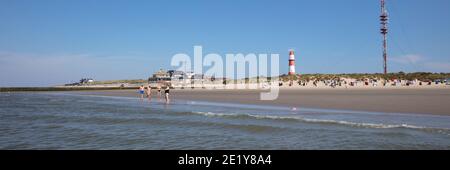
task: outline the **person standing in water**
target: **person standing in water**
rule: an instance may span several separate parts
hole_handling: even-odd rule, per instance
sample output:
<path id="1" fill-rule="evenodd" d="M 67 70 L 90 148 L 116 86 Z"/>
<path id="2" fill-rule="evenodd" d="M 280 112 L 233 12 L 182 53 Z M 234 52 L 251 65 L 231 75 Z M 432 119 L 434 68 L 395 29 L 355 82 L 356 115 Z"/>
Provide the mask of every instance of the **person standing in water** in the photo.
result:
<path id="1" fill-rule="evenodd" d="M 147 87 L 147 96 L 149 101 L 151 101 L 151 96 L 152 98 L 151 93 L 151 88 L 150 83 Z"/>
<path id="2" fill-rule="evenodd" d="M 161 85 L 158 85 L 157 88 L 157 94 L 160 102 L 161 100 Z"/>
<path id="3" fill-rule="evenodd" d="M 170 91 L 169 93 L 170 88 L 169 85 L 167 85 L 164 92 L 165 93 L 165 97 L 166 103 L 169 103 L 170 99 L 169 100 L 169 95 Z"/>
<path id="4" fill-rule="evenodd" d="M 139 98 L 140 96 L 141 101 L 143 101 L 144 95 L 144 87 L 142 84 L 139 88 L 138 92 L 139 94 Z"/>

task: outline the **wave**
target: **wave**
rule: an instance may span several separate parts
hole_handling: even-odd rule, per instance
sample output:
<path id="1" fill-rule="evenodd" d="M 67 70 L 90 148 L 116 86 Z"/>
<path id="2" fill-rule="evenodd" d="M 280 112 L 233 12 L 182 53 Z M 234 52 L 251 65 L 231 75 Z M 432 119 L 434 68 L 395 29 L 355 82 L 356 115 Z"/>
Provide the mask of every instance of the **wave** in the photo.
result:
<path id="1" fill-rule="evenodd" d="M 228 113 L 224 113 L 202 112 L 193 112 L 191 113 L 207 116 L 221 117 L 242 118 L 268 119 L 272 120 L 293 121 L 298 121 L 308 123 L 314 123 L 329 124 L 342 125 L 356 127 L 366 128 L 387 129 L 401 128 L 421 130 L 432 131 L 442 132 L 450 136 L 450 129 L 444 128 L 436 128 L 430 127 L 420 126 L 405 124 L 392 124 L 370 123 L 363 123 L 347 121 L 339 120 L 315 119 L 311 118 L 307 118 L 299 116 L 286 116 L 264 115 L 246 114 Z"/>

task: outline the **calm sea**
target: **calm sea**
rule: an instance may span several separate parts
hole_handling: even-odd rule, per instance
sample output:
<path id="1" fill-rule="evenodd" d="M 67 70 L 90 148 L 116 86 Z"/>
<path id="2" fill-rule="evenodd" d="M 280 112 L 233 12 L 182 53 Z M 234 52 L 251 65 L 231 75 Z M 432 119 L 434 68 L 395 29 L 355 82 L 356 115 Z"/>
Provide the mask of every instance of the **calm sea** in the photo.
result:
<path id="1" fill-rule="evenodd" d="M 54 93 L 0 93 L 0 149 L 450 149 L 450 116 L 431 116 L 427 115 L 361 112 L 248 105 L 215 103 L 208 102 L 176 100 L 168 105 L 155 100 L 151 103 L 142 102 L 135 98 L 79 95 L 68 92 Z"/>

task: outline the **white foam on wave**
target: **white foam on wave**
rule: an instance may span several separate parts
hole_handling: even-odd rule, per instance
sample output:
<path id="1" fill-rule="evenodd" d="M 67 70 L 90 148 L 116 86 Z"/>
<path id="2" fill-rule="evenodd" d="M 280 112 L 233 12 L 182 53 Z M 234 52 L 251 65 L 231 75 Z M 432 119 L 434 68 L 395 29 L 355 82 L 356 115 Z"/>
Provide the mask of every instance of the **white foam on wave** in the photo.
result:
<path id="1" fill-rule="evenodd" d="M 348 121 L 338 120 L 315 119 L 310 118 L 306 118 L 299 116 L 286 116 L 264 115 L 245 114 L 229 113 L 224 113 L 202 112 L 193 112 L 194 114 L 198 114 L 206 116 L 223 117 L 234 117 L 245 116 L 254 118 L 258 119 L 262 119 L 285 120 L 295 120 L 308 123 L 314 123 L 333 124 L 350 126 L 355 127 L 368 128 L 385 129 L 404 128 L 408 129 L 425 130 L 435 130 L 440 132 L 445 131 L 449 133 L 450 129 L 442 128 L 435 128 L 405 124 L 389 124 L 367 123 L 361 123 Z M 446 133 L 444 133 L 449 135 L 450 135 L 450 134 Z"/>

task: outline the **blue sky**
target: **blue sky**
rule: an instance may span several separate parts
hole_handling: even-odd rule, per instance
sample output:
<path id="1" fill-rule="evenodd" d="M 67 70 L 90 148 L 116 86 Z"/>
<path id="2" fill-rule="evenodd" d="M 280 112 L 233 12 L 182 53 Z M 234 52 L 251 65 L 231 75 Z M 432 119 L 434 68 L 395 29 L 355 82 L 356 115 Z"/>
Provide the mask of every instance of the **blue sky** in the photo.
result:
<path id="1" fill-rule="evenodd" d="M 299 73 L 366 73 L 382 72 L 381 41 L 378 17 L 380 12 L 378 0 L 294 0 L 290 1 L 276 0 L 218 0 L 214 1 L 200 0 L 187 1 L 183 0 L 156 1 L 142 0 L 0 0 L 0 86 L 46 86 L 76 81 L 83 77 L 90 77 L 100 80 L 147 78 L 153 72 L 162 68 L 170 68 L 171 57 L 178 53 L 192 54 L 194 45 L 203 45 L 203 53 L 217 53 L 223 56 L 228 53 L 280 53 L 280 73 L 287 72 L 288 49 L 296 49 L 297 64 L 296 68 Z M 389 70 L 395 72 L 400 71 L 413 72 L 418 71 L 441 72 L 450 72 L 450 0 L 386 0 L 391 19 L 389 39 Z"/>

